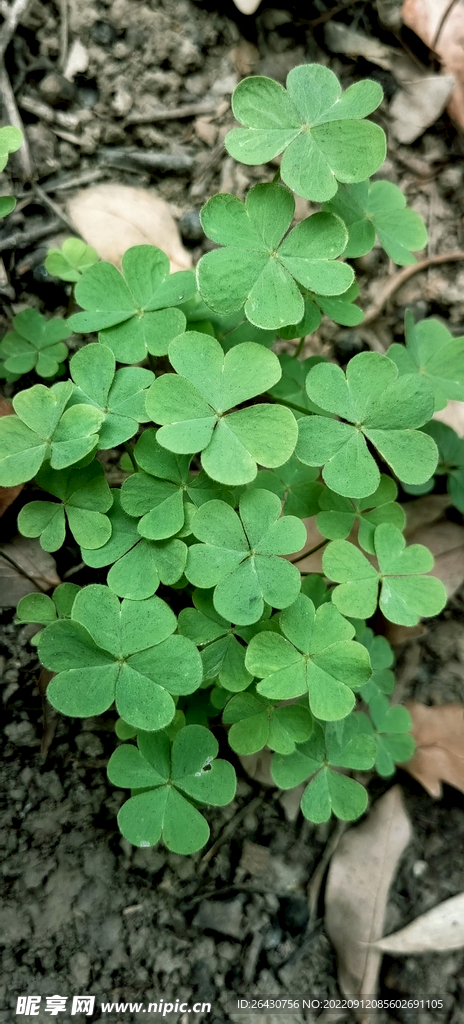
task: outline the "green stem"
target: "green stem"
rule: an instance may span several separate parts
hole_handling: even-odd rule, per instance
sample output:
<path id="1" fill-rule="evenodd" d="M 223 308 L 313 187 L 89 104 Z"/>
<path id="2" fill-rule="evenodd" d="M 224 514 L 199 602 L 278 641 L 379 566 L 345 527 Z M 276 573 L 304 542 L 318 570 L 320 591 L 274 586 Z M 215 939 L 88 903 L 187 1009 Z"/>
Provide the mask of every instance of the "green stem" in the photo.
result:
<path id="1" fill-rule="evenodd" d="M 123 446 L 125 450 L 129 456 L 134 470 L 136 472 L 138 471 L 138 467 L 134 456 L 132 447 L 128 443 L 124 441 Z"/>
<path id="2" fill-rule="evenodd" d="M 279 398 L 275 398 L 271 395 L 268 397 L 276 404 L 283 405 L 305 414 L 305 415 L 309 415 L 309 410 L 297 404 L 285 399 Z"/>
<path id="3" fill-rule="evenodd" d="M 151 370 L 155 373 L 156 369 L 156 364 L 155 359 L 152 354 L 148 352 L 147 355 L 149 366 Z"/>
<path id="4" fill-rule="evenodd" d="M 274 184 L 275 183 L 280 181 L 280 166 L 276 171 L 272 180 Z"/>
<path id="5" fill-rule="evenodd" d="M 305 338 L 305 336 L 300 338 L 297 346 L 293 354 L 293 357 L 296 358 L 299 356 L 302 350 L 304 344 Z"/>
<path id="6" fill-rule="evenodd" d="M 305 553 L 302 557 L 306 558 L 315 553 L 323 547 L 329 542 L 328 538 L 322 541 L 309 551 Z"/>

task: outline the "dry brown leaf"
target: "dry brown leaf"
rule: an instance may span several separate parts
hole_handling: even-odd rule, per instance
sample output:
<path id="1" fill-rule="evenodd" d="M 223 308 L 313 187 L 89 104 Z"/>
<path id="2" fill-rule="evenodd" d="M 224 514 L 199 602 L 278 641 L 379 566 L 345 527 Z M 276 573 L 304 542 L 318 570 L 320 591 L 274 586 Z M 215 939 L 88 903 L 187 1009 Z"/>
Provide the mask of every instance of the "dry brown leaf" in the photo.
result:
<path id="1" fill-rule="evenodd" d="M 464 402 L 460 401 L 450 400 L 444 409 L 439 411 L 434 414 L 433 418 L 453 428 L 460 437 L 464 437 Z"/>
<path id="2" fill-rule="evenodd" d="M 406 526 L 404 532 L 405 536 L 409 539 L 418 529 L 424 526 L 429 526 L 442 518 L 444 512 L 451 504 L 451 500 L 449 496 L 445 494 L 430 494 L 411 501 L 404 504 L 402 507 L 406 515 Z"/>
<path id="3" fill-rule="evenodd" d="M 460 3 L 450 3 L 450 0 L 404 0 L 402 10 L 403 22 L 417 34 L 421 40 L 440 57 L 444 72 L 455 76 L 455 86 L 448 107 L 448 112 L 460 127 L 464 127 L 464 5 Z"/>
<path id="4" fill-rule="evenodd" d="M 382 953 L 369 945 L 382 936 L 388 892 L 400 858 L 411 837 L 411 826 L 403 805 L 401 787 L 395 786 L 377 801 L 366 820 L 357 827 L 349 829 L 342 837 L 330 864 L 326 890 L 326 908 L 325 923 L 327 932 L 337 952 L 339 985 L 344 996 L 356 998 L 375 994 Z"/>
<path id="5" fill-rule="evenodd" d="M 23 488 L 24 484 L 20 484 L 10 487 L 0 487 L 0 518 L 15 500 Z M 14 414 L 14 409 L 12 405 L 7 399 L 0 397 L 0 417 L 6 416 Z"/>
<path id="6" fill-rule="evenodd" d="M 229 55 L 237 71 L 243 76 L 248 76 L 253 74 L 254 69 L 259 60 L 259 52 L 255 45 L 243 38 L 232 49 Z"/>
<path id="7" fill-rule="evenodd" d="M 396 624 L 385 621 L 383 634 L 392 646 L 400 645 L 423 636 L 428 632 L 427 628 L 424 624 L 420 622 L 415 626 L 409 627 Z"/>
<path id="8" fill-rule="evenodd" d="M 133 245 L 150 244 L 159 247 L 170 259 L 172 272 L 191 268 L 192 262 L 191 256 L 182 245 L 177 225 L 167 203 L 161 198 L 144 190 L 117 184 L 100 184 L 80 191 L 67 203 L 67 212 L 79 233 L 89 245 L 95 248 L 101 258 L 118 266 L 125 251 Z"/>
<path id="9" fill-rule="evenodd" d="M 316 527 L 316 516 L 309 518 L 303 519 L 307 533 L 307 539 L 304 547 L 287 558 L 292 561 L 303 574 L 312 573 L 322 573 L 322 556 L 324 551 L 324 547 L 310 554 L 307 552 L 312 552 L 314 548 L 326 543 L 326 540 Z"/>
<path id="10" fill-rule="evenodd" d="M 432 525 L 422 527 L 408 536 L 408 543 L 419 543 L 428 547 L 434 557 L 434 566 L 430 574 L 435 576 L 443 582 L 449 598 L 460 588 L 464 578 L 464 527 L 443 518 Z"/>
<path id="11" fill-rule="evenodd" d="M 399 931 L 386 937 L 375 943 L 375 948 L 388 953 L 415 953 L 444 951 L 458 949 L 464 946 L 464 893 L 460 893 L 438 905 L 422 915 Z"/>
<path id="12" fill-rule="evenodd" d="M 50 553 L 43 551 L 38 540 L 17 536 L 11 542 L 0 545 L 0 607 L 15 607 L 20 598 L 28 594 L 41 591 L 45 592 L 56 586 L 61 582 L 56 570 L 56 562 Z"/>
<path id="13" fill-rule="evenodd" d="M 464 706 L 457 703 L 438 706 L 426 706 L 418 702 L 408 702 L 406 706 L 412 718 L 412 734 L 416 743 L 416 750 L 412 758 L 402 766 L 424 787 L 432 797 L 442 797 L 442 782 L 446 783 L 464 792 Z"/>

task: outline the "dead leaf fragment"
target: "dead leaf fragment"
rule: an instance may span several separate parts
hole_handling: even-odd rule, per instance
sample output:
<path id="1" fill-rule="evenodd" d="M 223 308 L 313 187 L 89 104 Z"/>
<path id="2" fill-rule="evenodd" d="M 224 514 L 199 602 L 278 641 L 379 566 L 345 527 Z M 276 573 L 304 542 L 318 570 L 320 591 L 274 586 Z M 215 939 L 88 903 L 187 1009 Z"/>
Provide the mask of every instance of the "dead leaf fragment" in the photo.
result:
<path id="1" fill-rule="evenodd" d="M 442 581 L 446 589 L 448 597 L 452 596 L 460 587 L 464 579 L 464 528 L 456 523 L 443 519 L 429 526 L 425 526 L 411 534 L 408 538 L 409 543 L 418 543 L 427 546 L 434 557 L 434 566 L 430 574 L 435 576 Z"/>
<path id="2" fill-rule="evenodd" d="M 326 930 L 337 952 L 339 985 L 345 997 L 359 997 L 375 994 L 382 953 L 371 946 L 382 935 L 389 888 L 401 856 L 411 838 L 411 826 L 403 805 L 401 788 L 395 785 L 375 804 L 366 820 L 360 825 L 347 831 L 342 837 L 330 864 L 326 892 Z"/>
<path id="3" fill-rule="evenodd" d="M 386 937 L 375 943 L 375 948 L 388 953 L 415 953 L 444 951 L 458 949 L 464 947 L 464 892 L 445 901 L 422 915 L 405 927 L 397 932 Z"/>
<path id="4" fill-rule="evenodd" d="M 442 797 L 442 782 L 446 783 L 464 792 L 464 706 L 458 703 L 436 706 L 427 706 L 417 702 L 408 702 L 406 706 L 412 718 L 412 734 L 416 744 L 416 750 L 411 760 L 402 765 L 424 788 L 432 797 Z"/>
<path id="5" fill-rule="evenodd" d="M 389 109 L 391 131 L 398 142 L 409 145 L 420 137 L 430 125 L 434 124 L 446 108 L 455 87 L 455 79 L 453 75 L 417 75 L 417 68 L 416 73 L 394 96 Z"/>
<path id="6" fill-rule="evenodd" d="M 20 598 L 28 594 L 41 591 L 45 592 L 56 586 L 61 582 L 56 570 L 56 562 L 50 553 L 43 551 L 38 540 L 18 536 L 10 542 L 0 545 L 0 607 L 12 607 L 16 606 Z"/>
<path id="7" fill-rule="evenodd" d="M 464 437 L 464 402 L 455 400 L 450 400 L 444 409 L 434 413 L 433 418 L 451 427 L 460 437 Z"/>
<path id="8" fill-rule="evenodd" d="M 150 244 L 159 247 L 170 259 L 172 272 L 191 268 L 192 262 L 190 254 L 182 245 L 177 225 L 167 203 L 161 198 L 148 191 L 117 184 L 100 184 L 80 191 L 67 203 L 67 212 L 78 232 L 88 244 L 95 248 L 101 258 L 118 266 L 125 251 L 133 245 Z"/>
<path id="9" fill-rule="evenodd" d="M 464 5 L 460 3 L 450 3 L 450 0 L 404 0 L 402 10 L 403 22 L 417 34 L 421 40 L 440 57 L 444 72 L 455 76 L 455 86 L 448 107 L 449 114 L 460 126 L 464 128 Z"/>
<path id="10" fill-rule="evenodd" d="M 253 14 L 257 9 L 261 1 L 262 0 L 234 0 L 235 5 L 240 12 L 244 14 L 249 15 Z"/>

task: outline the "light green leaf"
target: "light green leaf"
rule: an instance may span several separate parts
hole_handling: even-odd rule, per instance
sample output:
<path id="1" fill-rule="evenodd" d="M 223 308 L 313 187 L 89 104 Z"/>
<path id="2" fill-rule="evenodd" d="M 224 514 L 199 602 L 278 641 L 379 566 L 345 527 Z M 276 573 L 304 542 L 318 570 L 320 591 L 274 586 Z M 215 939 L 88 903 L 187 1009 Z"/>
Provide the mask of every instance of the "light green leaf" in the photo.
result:
<path id="1" fill-rule="evenodd" d="M 341 217 L 349 232 L 349 240 L 344 254 L 349 258 L 359 257 L 369 252 L 374 247 L 376 235 L 388 256 L 396 263 L 402 266 L 412 264 L 417 261 L 411 253 L 423 249 L 427 243 L 427 231 L 423 220 L 415 211 L 406 208 L 406 198 L 396 185 L 387 181 L 363 182 L 358 184 L 340 185 L 336 194 L 330 202 L 325 204 L 324 209 Z"/>
<path id="2" fill-rule="evenodd" d="M 406 519 L 404 511 L 395 500 L 397 496 L 397 487 L 393 480 L 381 474 L 379 486 L 373 494 L 363 499 L 348 499 L 324 487 L 319 497 L 319 506 L 322 511 L 317 514 L 316 523 L 318 530 L 330 540 L 343 539 L 348 537 L 356 522 L 359 528 L 358 537 L 360 545 L 371 554 L 375 553 L 373 540 L 375 527 L 382 522 L 390 522 L 400 530 L 404 527 Z"/>
<path id="3" fill-rule="evenodd" d="M 337 182 L 361 182 L 379 169 L 385 157 L 385 137 L 381 128 L 373 123 L 360 120 L 377 108 L 383 98 L 379 84 L 368 80 L 358 82 L 341 95 L 341 87 L 334 73 L 320 64 L 307 64 L 292 69 L 287 78 L 287 91 L 269 79 L 259 76 L 244 79 L 235 89 L 232 101 L 234 115 L 244 128 L 233 129 L 226 137 L 226 148 L 234 158 L 248 164 L 265 163 L 282 153 L 281 178 L 291 189 L 307 199 L 320 202 L 330 199 L 337 192 Z"/>
<path id="4" fill-rule="evenodd" d="M 148 352 L 154 355 L 166 355 L 170 341 L 185 328 L 185 316 L 180 310 L 170 308 L 191 298 L 195 291 L 195 280 L 192 271 L 181 271 L 169 276 L 169 260 L 162 251 L 148 244 L 129 248 L 122 257 L 122 274 L 111 263 L 99 262 L 89 267 L 81 276 L 76 286 L 76 300 L 85 311 L 72 316 L 69 321 L 73 330 L 82 332 L 99 331 L 101 340 L 112 351 L 119 362 L 134 363 L 142 361 Z"/>
<path id="5" fill-rule="evenodd" d="M 438 614 L 446 604 L 447 597 L 444 585 L 436 577 L 425 575 L 433 568 L 433 556 L 423 545 L 417 544 L 405 548 L 405 541 L 400 531 L 390 523 L 383 523 L 376 528 L 374 534 L 374 546 L 379 568 L 375 569 L 355 545 L 343 540 L 336 540 L 329 544 L 323 555 L 323 565 L 325 576 L 339 584 L 332 592 L 332 600 L 342 613 L 358 618 L 367 618 L 374 614 L 378 598 L 378 588 L 380 583 L 379 605 L 387 620 L 400 624 L 411 626 L 417 624 L 421 616 L 432 616 Z"/>
<path id="6" fill-rule="evenodd" d="M 438 453 L 432 439 L 416 429 L 431 419 L 433 411 L 433 393 L 424 378 L 410 374 L 401 377 L 392 361 L 385 356 L 371 352 L 364 352 L 350 360 L 345 375 L 338 366 L 322 362 L 310 370 L 306 384 L 309 398 L 327 412 L 335 414 L 349 422 L 331 421 L 314 416 L 299 421 L 299 440 L 294 454 L 307 465 L 323 466 L 322 475 L 328 486 L 337 493 L 350 498 L 364 498 L 375 492 L 380 483 L 380 473 L 366 443 L 370 441 L 399 478 L 406 483 L 419 484 L 428 480 L 436 466 Z"/>
<path id="7" fill-rule="evenodd" d="M 145 422 L 148 418 L 145 407 L 147 389 L 154 380 L 154 375 L 150 370 L 139 367 L 125 367 L 116 371 L 116 361 L 112 351 L 101 344 L 89 344 L 79 350 L 72 358 L 70 364 L 70 373 L 75 385 L 70 404 L 80 404 L 91 405 L 100 410 L 104 418 L 101 426 L 98 448 L 103 449 L 115 447 L 132 437 L 137 432 L 139 422 Z"/>
<path id="8" fill-rule="evenodd" d="M 222 501 L 208 502 L 199 509 L 194 518 L 192 528 L 194 535 L 201 543 L 192 545 L 189 549 L 185 574 L 194 585 L 202 588 L 215 587 L 213 601 L 217 612 L 225 619 L 240 625 L 255 623 L 263 616 L 264 602 L 278 608 L 285 607 L 294 601 L 299 591 L 300 581 L 298 570 L 290 563 L 278 557 L 299 550 L 304 544 L 305 529 L 301 521 L 291 516 L 280 517 L 281 503 L 277 496 L 268 491 L 253 490 L 244 492 L 239 503 L 239 515 Z"/>
<path id="9" fill-rule="evenodd" d="M 35 309 L 24 309 L 13 318 L 13 330 L 6 333 L 0 345 L 0 356 L 3 360 L 6 373 L 13 374 L 15 380 L 24 373 L 35 370 L 38 375 L 44 377 L 53 377 L 58 372 L 60 364 L 68 357 L 68 349 L 64 342 L 71 334 L 66 324 L 58 318 L 48 320 Z"/>
<path id="10" fill-rule="evenodd" d="M 65 281 L 75 283 L 79 281 L 81 276 L 89 267 L 98 262 L 99 258 L 97 251 L 87 244 L 82 238 L 71 237 L 64 240 L 61 247 L 49 249 L 45 261 L 45 267 L 48 273 Z"/>
<path id="11" fill-rule="evenodd" d="M 246 343 L 233 347 L 225 356 L 218 341 L 210 336 L 192 331 L 177 337 L 170 347 L 169 356 L 177 374 L 165 374 L 157 378 L 148 391 L 146 402 L 147 412 L 155 422 L 162 425 L 156 436 L 159 444 L 171 451 L 181 454 L 202 451 L 202 465 L 209 476 L 220 483 L 233 486 L 247 483 L 256 477 L 258 460 L 261 465 L 273 467 L 287 461 L 293 451 L 297 435 L 296 422 L 290 410 L 277 406 L 255 405 L 228 415 L 223 415 L 236 405 L 249 400 L 270 387 L 279 379 L 281 371 L 277 357 L 262 346 L 252 343 Z"/>
<path id="12" fill-rule="evenodd" d="M 397 365 L 400 375 L 417 373 L 421 375 L 421 379 L 427 380 L 435 395 L 435 411 L 444 408 L 448 400 L 464 401 L 464 337 L 454 338 L 445 325 L 431 318 L 415 323 L 411 312 L 407 311 L 405 321 L 406 347 L 395 343 L 388 348 L 388 355 Z"/>
<path id="13" fill-rule="evenodd" d="M 0 128 L 0 172 L 5 168 L 10 153 L 15 152 L 19 149 L 23 142 L 23 134 L 16 126 L 7 126 Z"/>
<path id="14" fill-rule="evenodd" d="M 90 585 L 79 592 L 73 605 L 71 620 L 52 623 L 42 633 L 39 642 L 39 656 L 44 666 L 57 673 L 52 681 L 48 695 L 52 705 L 65 714 L 81 717 L 103 713 L 115 700 L 118 711 L 125 721 L 139 729 L 154 731 L 164 728 L 174 718 L 175 706 L 171 694 L 188 693 L 198 688 L 202 679 L 201 659 L 194 645 L 186 637 L 171 636 L 176 626 L 176 618 L 165 603 L 155 596 L 143 601 L 119 600 L 106 586 Z"/>
<path id="15" fill-rule="evenodd" d="M 103 467 L 96 461 L 83 468 L 58 472 L 44 466 L 37 476 L 37 483 L 43 489 L 59 499 L 60 504 L 43 501 L 34 501 L 24 506 L 18 515 L 18 527 L 23 535 L 29 537 L 40 537 L 41 546 L 47 551 L 56 551 L 64 542 L 66 520 L 78 544 L 90 548 L 99 548 L 107 542 L 111 534 L 111 522 L 105 514 L 112 505 L 112 496 L 104 475 Z"/>
<path id="16" fill-rule="evenodd" d="M 244 205 L 228 194 L 219 194 L 210 199 L 202 211 L 202 222 L 206 235 L 226 248 L 211 251 L 200 259 L 197 270 L 198 288 L 206 304 L 219 313 L 227 314 L 244 307 L 245 314 L 252 324 L 267 330 L 278 329 L 298 322 L 304 317 L 305 307 L 299 286 L 327 296 L 339 295 L 349 288 L 354 278 L 352 269 L 346 264 L 335 261 L 345 248 L 348 234 L 341 220 L 329 214 L 317 213 L 305 219 L 286 235 L 294 215 L 294 199 L 285 187 L 276 183 L 256 185 L 249 191 Z"/>

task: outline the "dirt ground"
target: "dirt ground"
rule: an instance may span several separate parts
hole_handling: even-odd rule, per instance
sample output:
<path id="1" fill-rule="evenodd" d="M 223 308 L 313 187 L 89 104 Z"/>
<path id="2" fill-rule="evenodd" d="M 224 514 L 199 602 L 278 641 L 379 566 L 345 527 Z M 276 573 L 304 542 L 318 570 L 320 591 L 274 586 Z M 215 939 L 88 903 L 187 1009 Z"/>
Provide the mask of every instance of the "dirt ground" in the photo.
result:
<path id="1" fill-rule="evenodd" d="M 13 625 L 13 611 L 5 608 L 0 621 L 0 659 L 4 709 L 2 779 L 1 870 L 5 880 L 5 900 L 0 910 L 0 943 L 4 945 L 0 995 L 0 1024 L 13 1023 L 18 995 L 42 995 L 41 1023 L 51 1018 L 43 1009 L 46 996 L 68 996 L 67 1010 L 56 1014 L 57 1020 L 136 1021 L 147 1019 L 142 1012 L 102 1013 L 101 1002 L 199 1001 L 212 1003 L 211 1016 L 179 1015 L 167 1019 L 218 1024 L 250 1019 L 230 1013 L 232 995 L 338 997 L 336 956 L 324 929 L 321 902 L 315 917 L 309 919 L 307 890 L 335 825 L 312 825 L 297 815 L 291 799 L 240 774 L 237 797 L 230 807 L 205 812 L 211 826 L 211 847 L 184 859 L 163 849 L 134 849 L 118 834 L 115 818 L 124 795 L 107 784 L 105 766 L 114 745 L 114 713 L 84 722 L 46 716 L 51 743 L 45 760 L 39 751 L 44 724 L 31 631 Z M 341 77 L 344 88 L 366 74 L 381 81 L 389 100 L 397 87 L 391 74 L 364 60 L 333 54 L 327 47 L 323 24 L 311 26 L 327 12 L 329 3 L 262 5 L 255 17 L 241 16 L 230 1 L 217 11 L 212 0 L 85 0 L 51 3 L 34 1 L 7 54 L 6 62 L 37 169 L 42 195 L 18 182 L 19 165 L 11 164 L 18 206 L 0 233 L 6 277 L 0 274 L 5 327 L 24 304 L 66 312 L 66 289 L 47 275 L 42 264 L 52 235 L 64 230 L 49 201 L 60 203 L 84 183 L 114 181 L 146 188 L 168 201 L 195 260 L 206 248 L 197 213 L 208 196 L 221 189 L 242 196 L 252 182 L 272 179 L 273 168 L 236 166 L 223 150 L 223 137 L 233 122 L 229 101 L 236 82 L 247 72 L 266 74 L 283 81 L 293 65 L 314 60 L 327 64 Z M 464 796 L 447 786 L 442 800 L 434 801 L 404 773 L 398 773 L 414 832 L 391 891 L 386 927 L 391 932 L 464 888 Z M 432 254 L 462 250 L 463 144 L 444 113 L 411 147 L 394 142 L 380 175 L 398 184 L 428 224 Z M 373 326 L 351 330 L 323 324 L 317 339 L 343 361 L 363 348 L 402 337 L 405 305 L 418 316 L 441 316 L 456 334 L 464 334 L 464 267 L 456 261 L 409 279 Z M 431 704 L 464 700 L 463 592 L 421 638 L 399 652 L 398 673 L 402 696 Z M 464 1024 L 464 951 L 383 959 L 379 995 L 444 998 L 444 1011 L 380 1013 L 378 1022 Z M 358 2 L 337 14 L 338 21 L 395 46 L 398 40 L 379 23 L 375 4 Z M 368 307 L 390 267 L 376 250 L 358 263 L 363 306 Z M 188 157 L 185 173 L 146 171 L 133 163 L 133 151 Z M 68 90 L 58 76 L 71 46 L 78 39 L 88 62 Z M 69 1016 L 72 995 L 95 994 L 94 1014 Z M 267 1014 L 259 1024 L 288 1024 L 316 1020 L 309 1014 Z M 197 112 L 183 118 L 156 119 L 157 109 L 193 105 Z M 78 553 L 68 546 L 58 560 L 58 571 L 69 568 Z M 369 786 L 373 800 L 391 784 L 376 779 Z M 378 121 L 388 129 L 388 111 L 382 107 Z M 88 582 L 78 572 L 72 582 Z"/>

